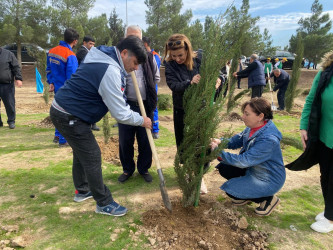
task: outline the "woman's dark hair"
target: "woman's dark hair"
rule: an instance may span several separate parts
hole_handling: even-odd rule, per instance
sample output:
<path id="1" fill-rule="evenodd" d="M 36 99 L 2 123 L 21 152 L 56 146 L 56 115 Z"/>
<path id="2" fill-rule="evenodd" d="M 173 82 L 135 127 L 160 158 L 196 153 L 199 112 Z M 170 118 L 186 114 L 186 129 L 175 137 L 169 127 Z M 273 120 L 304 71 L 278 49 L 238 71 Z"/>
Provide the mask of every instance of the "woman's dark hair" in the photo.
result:
<path id="1" fill-rule="evenodd" d="M 144 44 L 141 39 L 135 36 L 131 35 L 127 37 L 118 42 L 118 43 L 116 46 L 117 49 L 121 52 L 125 49 L 126 49 L 132 54 L 136 57 L 139 64 L 146 62 L 147 56 L 146 48 L 145 48 Z"/>
<path id="2" fill-rule="evenodd" d="M 79 35 L 77 31 L 71 28 L 67 28 L 64 33 L 64 41 L 69 44 L 73 42 L 74 40 L 78 40 L 79 39 Z"/>
<path id="3" fill-rule="evenodd" d="M 262 112 L 264 115 L 264 119 L 273 119 L 273 112 L 272 112 L 270 103 L 268 101 L 261 97 L 260 98 L 256 97 L 242 104 L 242 105 L 241 109 L 244 114 L 244 111 L 248 104 L 251 107 L 252 111 L 258 115 L 260 115 Z"/>

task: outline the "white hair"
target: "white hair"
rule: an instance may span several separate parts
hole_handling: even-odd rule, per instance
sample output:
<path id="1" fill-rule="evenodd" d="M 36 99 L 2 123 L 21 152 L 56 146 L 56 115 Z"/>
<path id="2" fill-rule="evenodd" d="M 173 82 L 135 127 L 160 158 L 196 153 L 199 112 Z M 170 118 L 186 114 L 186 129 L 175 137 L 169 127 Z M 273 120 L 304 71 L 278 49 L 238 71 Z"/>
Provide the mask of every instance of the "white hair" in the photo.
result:
<path id="1" fill-rule="evenodd" d="M 141 30 L 140 26 L 136 25 L 130 25 L 126 27 L 125 32 L 125 37 L 127 37 L 127 34 L 129 29 L 134 30 L 140 32 L 140 39 L 142 39 L 142 28 Z"/>
<path id="2" fill-rule="evenodd" d="M 252 58 L 254 60 L 258 60 L 258 55 L 257 54 L 253 54 L 249 57 Z"/>

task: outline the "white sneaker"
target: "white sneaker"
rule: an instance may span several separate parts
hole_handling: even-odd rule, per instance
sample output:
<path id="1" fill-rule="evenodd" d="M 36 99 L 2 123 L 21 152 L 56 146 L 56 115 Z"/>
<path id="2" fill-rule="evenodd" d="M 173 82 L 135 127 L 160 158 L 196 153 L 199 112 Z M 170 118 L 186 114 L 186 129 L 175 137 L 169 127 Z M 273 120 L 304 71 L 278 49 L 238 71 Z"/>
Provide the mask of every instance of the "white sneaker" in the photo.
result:
<path id="1" fill-rule="evenodd" d="M 324 216 L 324 211 L 320 213 L 315 217 L 316 222 L 317 221 L 321 220 L 326 219 Z"/>
<path id="2" fill-rule="evenodd" d="M 325 219 L 317 221 L 318 222 L 313 223 L 310 227 L 315 231 L 322 233 L 327 233 L 331 231 L 333 231 L 333 225 L 329 220 L 325 218 Z"/>

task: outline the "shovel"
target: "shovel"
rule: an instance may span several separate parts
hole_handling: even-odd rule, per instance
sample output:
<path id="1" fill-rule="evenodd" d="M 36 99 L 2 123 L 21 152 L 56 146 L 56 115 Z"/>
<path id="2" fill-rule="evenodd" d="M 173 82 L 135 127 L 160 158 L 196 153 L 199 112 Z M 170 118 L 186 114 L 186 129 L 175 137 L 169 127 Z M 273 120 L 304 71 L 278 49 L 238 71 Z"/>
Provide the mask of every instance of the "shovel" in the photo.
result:
<path id="1" fill-rule="evenodd" d="M 268 68 L 267 69 L 268 82 L 271 95 L 272 104 L 271 105 L 271 109 L 272 111 L 276 111 L 277 109 L 278 108 L 274 105 L 273 98 L 272 88 L 271 87 L 270 76 Z"/>
<path id="2" fill-rule="evenodd" d="M 146 130 L 150 146 L 152 151 L 152 155 L 155 162 L 157 168 L 157 172 L 160 180 L 160 188 L 162 196 L 163 201 L 166 208 L 171 212 L 172 208 L 170 200 L 168 196 L 167 189 L 166 189 L 164 177 L 162 171 L 156 149 L 152 134 L 150 129 L 146 128 Z M 130 74 L 131 74 L 132 79 L 139 105 L 142 116 L 145 117 L 147 116 L 145 110 L 140 92 L 137 81 L 137 80 L 133 70 Z"/>

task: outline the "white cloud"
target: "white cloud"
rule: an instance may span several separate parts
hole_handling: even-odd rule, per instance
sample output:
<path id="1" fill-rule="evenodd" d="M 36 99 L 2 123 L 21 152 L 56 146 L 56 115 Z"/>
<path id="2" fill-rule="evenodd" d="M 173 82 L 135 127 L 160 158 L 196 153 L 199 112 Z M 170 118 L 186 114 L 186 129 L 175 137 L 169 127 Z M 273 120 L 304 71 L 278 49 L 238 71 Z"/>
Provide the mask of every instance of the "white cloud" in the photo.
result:
<path id="1" fill-rule="evenodd" d="M 183 0 L 183 8 L 181 9 L 192 9 L 192 11 L 209 10 L 213 10 L 216 12 L 220 11 L 219 10 L 219 9 L 224 8 L 230 5 L 233 1 L 231 0 L 223 0 L 225 1 L 217 0 Z"/>
<path id="2" fill-rule="evenodd" d="M 310 13 L 300 13 L 292 12 L 294 13 L 289 13 L 281 15 L 276 15 L 262 16 L 258 22 L 259 27 L 263 30 L 265 28 L 266 28 L 271 32 L 269 33 L 274 33 L 282 31 L 291 30 L 295 30 L 299 28 L 298 21 L 302 18 L 307 17 L 311 15 Z"/>
<path id="3" fill-rule="evenodd" d="M 250 8 L 249 12 L 252 13 L 257 11 L 261 11 L 264 12 L 265 10 L 269 10 L 276 9 L 288 4 L 288 2 L 276 2 L 268 1 L 270 2 L 256 1 L 252 1 L 254 2 L 250 2 Z"/>
<path id="4" fill-rule="evenodd" d="M 296 33 L 296 29 L 300 27 L 298 23 L 298 21 L 302 18 L 306 18 L 311 16 L 311 13 L 292 12 L 290 13 L 278 15 L 273 15 L 261 16 L 259 22 L 258 20 L 258 24 L 262 30 L 266 27 L 270 32 L 271 33 L 290 30 L 294 30 Z M 328 13 L 328 15 L 329 13 L 332 20 L 333 16 L 333 10 L 329 11 L 325 11 L 324 14 Z"/>
<path id="5" fill-rule="evenodd" d="M 116 12 L 121 19 L 126 23 L 126 1 L 122 0 L 115 1 L 107 0 L 97 0 L 93 8 L 89 12 L 90 17 L 99 15 L 105 12 L 109 18 L 111 12 L 112 12 L 113 8 L 116 8 Z M 146 5 L 144 4 L 144 0 L 137 1 L 133 0 L 131 1 L 127 1 L 127 7 L 128 23 L 129 25 L 134 24 L 138 25 L 144 29 L 148 28 L 145 21 L 145 11 L 148 10 Z"/>

